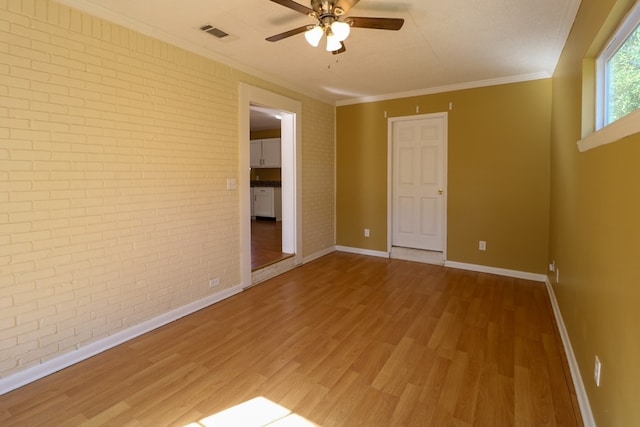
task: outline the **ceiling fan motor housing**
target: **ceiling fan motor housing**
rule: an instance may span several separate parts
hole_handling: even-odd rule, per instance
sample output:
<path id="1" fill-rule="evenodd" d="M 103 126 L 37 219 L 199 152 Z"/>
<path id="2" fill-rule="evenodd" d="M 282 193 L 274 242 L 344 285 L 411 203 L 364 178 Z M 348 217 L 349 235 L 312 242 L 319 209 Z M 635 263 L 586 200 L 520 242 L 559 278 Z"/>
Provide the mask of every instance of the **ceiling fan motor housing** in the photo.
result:
<path id="1" fill-rule="evenodd" d="M 342 15 L 345 12 L 342 8 L 335 5 L 338 2 L 335 0 L 311 0 L 311 5 L 312 9 L 318 13 L 320 18 L 324 16 L 333 16 L 334 20 L 338 16 Z"/>

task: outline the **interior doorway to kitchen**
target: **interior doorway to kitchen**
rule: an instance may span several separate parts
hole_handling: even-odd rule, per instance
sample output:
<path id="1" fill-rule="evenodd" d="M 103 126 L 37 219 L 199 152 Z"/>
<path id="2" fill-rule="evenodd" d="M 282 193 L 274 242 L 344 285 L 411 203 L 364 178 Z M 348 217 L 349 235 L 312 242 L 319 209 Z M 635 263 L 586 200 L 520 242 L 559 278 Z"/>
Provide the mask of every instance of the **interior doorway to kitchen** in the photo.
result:
<path id="1" fill-rule="evenodd" d="M 284 252 L 282 235 L 284 226 L 282 215 L 282 208 L 283 198 L 292 197 L 292 194 L 282 193 L 282 123 L 283 112 L 269 107 L 251 104 L 250 111 L 250 184 L 251 206 L 251 266 L 252 272 L 269 266 L 293 256 L 293 251 Z M 284 188 L 288 188 L 285 182 Z"/>
<path id="2" fill-rule="evenodd" d="M 301 180 L 300 173 L 301 153 L 298 147 L 301 140 L 301 117 L 302 107 L 300 102 L 259 88 L 240 84 L 240 163 L 241 167 L 240 184 L 242 256 L 241 265 L 243 287 L 248 287 L 258 282 L 282 273 L 302 263 L 301 208 Z M 252 201 L 250 145 L 251 135 L 251 106 L 261 107 L 279 113 L 281 134 L 281 210 L 281 253 L 292 254 L 289 258 L 274 263 L 265 268 L 252 271 Z"/>

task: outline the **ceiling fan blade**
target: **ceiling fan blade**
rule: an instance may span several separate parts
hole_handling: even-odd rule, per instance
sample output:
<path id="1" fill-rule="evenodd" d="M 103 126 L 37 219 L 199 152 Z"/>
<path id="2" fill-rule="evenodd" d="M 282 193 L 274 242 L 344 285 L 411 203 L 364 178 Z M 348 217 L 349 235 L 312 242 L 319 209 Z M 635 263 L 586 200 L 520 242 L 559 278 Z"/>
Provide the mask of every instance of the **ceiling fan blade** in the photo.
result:
<path id="1" fill-rule="evenodd" d="M 300 27 L 281 33 L 271 36 L 265 39 L 266 40 L 271 42 L 275 42 L 304 32 L 314 26 L 312 25 L 306 25 L 301 27 Z"/>
<path id="2" fill-rule="evenodd" d="M 344 42 L 341 42 L 341 48 L 335 51 L 332 51 L 332 54 L 335 55 L 342 53 L 346 51 L 346 48 Z"/>
<path id="3" fill-rule="evenodd" d="M 380 29 L 385 30 L 398 30 L 402 27 L 404 23 L 404 19 L 396 18 L 384 18 L 362 17 L 349 17 L 343 20 L 348 23 L 353 27 L 360 28 Z"/>
<path id="4" fill-rule="evenodd" d="M 306 15 L 313 14 L 314 10 L 291 0 L 270 0 L 275 3 L 276 3 L 293 10 Z"/>
<path id="5" fill-rule="evenodd" d="M 337 7 L 341 8 L 344 12 L 345 13 L 346 13 L 354 6 L 360 1 L 358 0 L 338 0 L 335 4 L 334 8 Z"/>

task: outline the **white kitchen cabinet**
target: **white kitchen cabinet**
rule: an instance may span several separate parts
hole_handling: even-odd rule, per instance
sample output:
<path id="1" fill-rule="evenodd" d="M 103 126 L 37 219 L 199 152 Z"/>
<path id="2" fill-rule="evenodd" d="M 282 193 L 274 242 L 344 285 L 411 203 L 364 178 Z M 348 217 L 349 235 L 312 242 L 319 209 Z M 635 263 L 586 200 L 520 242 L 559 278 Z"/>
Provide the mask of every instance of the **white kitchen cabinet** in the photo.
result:
<path id="1" fill-rule="evenodd" d="M 269 138 L 267 139 L 250 140 L 250 167 L 255 168 L 281 168 L 281 138 Z"/>
<path id="2" fill-rule="evenodd" d="M 277 187 L 253 187 L 253 209 L 252 216 L 259 217 L 274 218 L 277 220 L 282 220 L 282 211 L 281 188 Z"/>

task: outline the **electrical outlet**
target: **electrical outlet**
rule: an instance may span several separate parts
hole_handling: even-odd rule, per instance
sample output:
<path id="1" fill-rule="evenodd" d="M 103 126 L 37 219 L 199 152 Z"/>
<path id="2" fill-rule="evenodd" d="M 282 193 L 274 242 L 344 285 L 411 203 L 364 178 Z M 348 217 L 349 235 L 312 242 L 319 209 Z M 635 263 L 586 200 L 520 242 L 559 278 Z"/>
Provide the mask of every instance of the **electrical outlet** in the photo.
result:
<path id="1" fill-rule="evenodd" d="M 364 237 L 370 237 L 370 229 L 366 228 L 364 230 Z"/>
<path id="2" fill-rule="evenodd" d="M 555 264 L 555 260 L 553 260 L 549 265 L 549 270 L 550 272 L 554 272 L 556 268 Z"/>
<path id="3" fill-rule="evenodd" d="M 598 356 L 596 354 L 595 358 L 594 371 L 594 380 L 596 384 L 596 386 L 600 387 L 601 372 L 601 368 L 602 366 Z"/>
<path id="4" fill-rule="evenodd" d="M 211 279 L 209 283 L 211 289 L 212 288 L 220 285 L 220 279 L 218 278 L 213 278 L 215 279 Z"/>
<path id="5" fill-rule="evenodd" d="M 486 251 L 486 241 L 484 241 L 480 240 L 479 243 L 479 250 L 482 251 Z"/>

